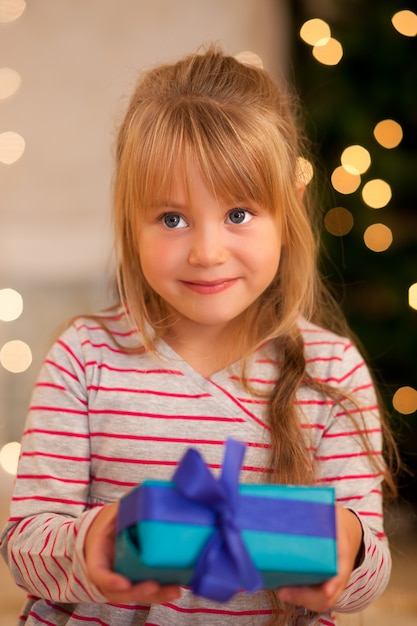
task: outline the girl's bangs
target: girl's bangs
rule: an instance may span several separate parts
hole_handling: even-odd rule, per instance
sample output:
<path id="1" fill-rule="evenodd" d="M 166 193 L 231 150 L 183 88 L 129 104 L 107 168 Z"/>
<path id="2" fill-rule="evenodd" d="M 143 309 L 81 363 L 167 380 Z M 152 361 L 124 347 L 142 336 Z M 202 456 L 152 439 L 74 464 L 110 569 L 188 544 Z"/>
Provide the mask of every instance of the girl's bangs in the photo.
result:
<path id="1" fill-rule="evenodd" d="M 192 101 L 189 106 L 172 109 L 166 117 L 164 125 L 160 123 L 154 128 L 152 140 L 145 142 L 140 165 L 138 169 L 139 198 L 143 207 L 167 200 L 178 177 L 183 176 L 187 182 L 190 166 L 197 164 L 203 177 L 214 194 L 227 201 L 253 201 L 272 210 L 276 202 L 276 194 L 270 191 L 276 187 L 271 184 L 271 179 L 276 178 L 273 171 L 276 160 L 271 157 L 272 149 L 265 149 L 265 138 L 259 136 L 261 128 L 251 129 L 248 123 L 239 124 L 218 110 L 210 111 L 206 105 L 201 113 Z"/>

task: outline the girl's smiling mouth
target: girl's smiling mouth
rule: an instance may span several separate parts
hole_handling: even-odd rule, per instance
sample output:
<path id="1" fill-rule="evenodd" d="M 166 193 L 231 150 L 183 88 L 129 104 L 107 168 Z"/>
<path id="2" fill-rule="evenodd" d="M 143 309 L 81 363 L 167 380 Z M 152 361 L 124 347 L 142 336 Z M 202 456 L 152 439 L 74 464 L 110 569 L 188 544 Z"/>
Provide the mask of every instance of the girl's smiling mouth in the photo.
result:
<path id="1" fill-rule="evenodd" d="M 219 293 L 226 290 L 236 284 L 239 279 L 237 278 L 227 278 L 225 279 L 221 279 L 214 281 L 187 281 L 181 280 L 180 282 L 186 287 L 192 291 L 202 295 L 210 295 Z"/>

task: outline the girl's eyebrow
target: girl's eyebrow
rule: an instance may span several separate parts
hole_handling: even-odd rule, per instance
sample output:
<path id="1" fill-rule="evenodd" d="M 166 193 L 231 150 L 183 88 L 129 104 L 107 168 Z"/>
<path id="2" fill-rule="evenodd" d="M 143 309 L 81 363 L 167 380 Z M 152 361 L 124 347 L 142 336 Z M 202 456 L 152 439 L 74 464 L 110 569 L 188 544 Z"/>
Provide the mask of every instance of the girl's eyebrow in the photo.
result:
<path id="1" fill-rule="evenodd" d="M 181 204 L 181 203 L 169 200 L 162 200 L 164 201 L 157 202 L 153 204 L 151 204 L 149 208 L 152 209 L 170 208 L 175 209 L 182 209 L 182 210 L 187 208 L 187 205 Z"/>

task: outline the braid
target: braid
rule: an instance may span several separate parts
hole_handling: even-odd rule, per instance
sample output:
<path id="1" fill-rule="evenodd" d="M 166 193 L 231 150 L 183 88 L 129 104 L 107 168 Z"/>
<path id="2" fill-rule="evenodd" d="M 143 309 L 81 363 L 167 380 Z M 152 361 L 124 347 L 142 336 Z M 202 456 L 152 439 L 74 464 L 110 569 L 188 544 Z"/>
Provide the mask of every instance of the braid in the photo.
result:
<path id="1" fill-rule="evenodd" d="M 271 469 L 274 482 L 300 484 L 312 484 L 312 465 L 309 457 L 300 423 L 300 417 L 297 411 L 295 403 L 296 392 L 303 382 L 306 368 L 303 339 L 298 329 L 294 328 L 292 333 L 275 340 L 277 353 L 282 356 L 279 378 L 276 384 L 271 397 L 267 417 L 271 430 L 271 448 L 269 465 Z"/>

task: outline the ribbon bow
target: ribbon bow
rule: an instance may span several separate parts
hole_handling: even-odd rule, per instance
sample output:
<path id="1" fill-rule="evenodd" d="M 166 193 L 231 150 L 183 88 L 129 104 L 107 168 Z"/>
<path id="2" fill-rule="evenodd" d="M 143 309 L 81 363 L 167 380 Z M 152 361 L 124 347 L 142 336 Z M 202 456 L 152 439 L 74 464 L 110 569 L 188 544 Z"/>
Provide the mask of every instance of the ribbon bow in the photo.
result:
<path id="1" fill-rule="evenodd" d="M 189 449 L 184 456 L 173 477 L 174 482 L 179 492 L 185 497 L 208 507 L 216 513 L 216 529 L 202 551 L 194 571 L 190 585 L 194 593 L 209 599 L 221 602 L 227 601 L 241 588 L 253 593 L 263 586 L 262 578 L 255 566 L 241 536 L 241 531 L 236 522 L 236 510 L 239 496 L 238 487 L 238 479 L 245 451 L 245 444 L 232 439 L 227 439 L 221 476 L 218 480 L 214 478 L 197 450 Z"/>

